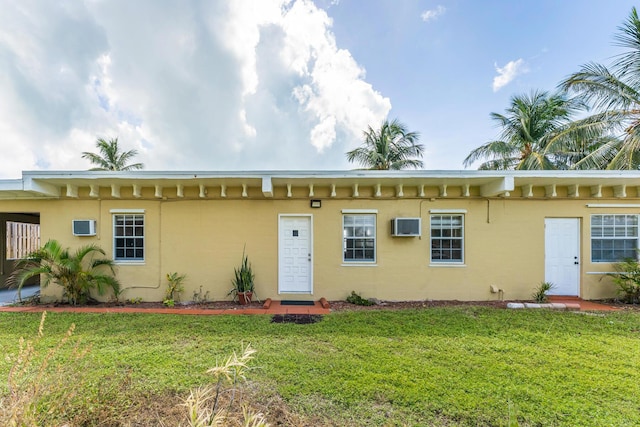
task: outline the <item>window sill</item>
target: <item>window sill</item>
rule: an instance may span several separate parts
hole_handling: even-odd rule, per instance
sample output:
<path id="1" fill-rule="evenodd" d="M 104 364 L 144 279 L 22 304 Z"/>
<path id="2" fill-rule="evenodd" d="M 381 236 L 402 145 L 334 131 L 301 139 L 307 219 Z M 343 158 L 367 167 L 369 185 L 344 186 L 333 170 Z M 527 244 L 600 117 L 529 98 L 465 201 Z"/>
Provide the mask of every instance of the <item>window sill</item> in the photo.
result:
<path id="1" fill-rule="evenodd" d="M 378 266 L 377 263 L 373 262 L 368 262 L 370 263 L 364 262 L 354 262 L 352 263 L 342 263 L 342 266 L 345 267 L 376 267 Z"/>
<path id="2" fill-rule="evenodd" d="M 431 263 L 430 262 L 429 267 L 445 267 L 462 268 L 466 268 L 467 266 L 466 264 L 462 263 Z"/>
<path id="3" fill-rule="evenodd" d="M 117 265 L 137 265 L 137 266 L 146 264 L 145 261 L 137 261 L 119 260 L 114 260 L 114 264 Z"/>

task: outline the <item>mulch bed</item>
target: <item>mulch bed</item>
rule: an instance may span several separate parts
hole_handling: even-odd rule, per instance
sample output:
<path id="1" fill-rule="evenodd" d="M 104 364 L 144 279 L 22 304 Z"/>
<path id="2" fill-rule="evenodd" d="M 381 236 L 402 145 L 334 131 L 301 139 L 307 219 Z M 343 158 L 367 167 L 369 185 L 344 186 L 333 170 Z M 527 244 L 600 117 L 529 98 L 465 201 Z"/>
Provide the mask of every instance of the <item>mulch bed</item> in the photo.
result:
<path id="1" fill-rule="evenodd" d="M 356 305 L 342 300 L 328 302 L 332 312 L 349 311 L 399 310 L 404 309 L 424 309 L 440 307 L 467 306 L 477 306 L 497 308 L 506 308 L 508 302 L 526 302 L 524 301 L 462 301 L 454 300 L 394 301 L 380 301 L 376 304 L 369 306 Z M 256 309 L 263 309 L 263 302 L 254 301 L 247 305 L 240 305 L 235 301 L 209 301 L 200 303 L 176 303 L 174 307 L 166 307 L 162 302 L 118 303 L 107 303 L 93 302 L 86 305 L 92 307 L 125 307 L 145 309 L 170 308 L 187 310 L 200 309 L 221 310 Z M 640 304 L 627 304 L 617 300 L 603 300 L 598 302 L 616 307 L 622 310 L 640 311 Z M 24 305 L 38 305 L 42 307 L 64 307 L 69 305 L 65 303 L 37 304 L 33 302 Z"/>

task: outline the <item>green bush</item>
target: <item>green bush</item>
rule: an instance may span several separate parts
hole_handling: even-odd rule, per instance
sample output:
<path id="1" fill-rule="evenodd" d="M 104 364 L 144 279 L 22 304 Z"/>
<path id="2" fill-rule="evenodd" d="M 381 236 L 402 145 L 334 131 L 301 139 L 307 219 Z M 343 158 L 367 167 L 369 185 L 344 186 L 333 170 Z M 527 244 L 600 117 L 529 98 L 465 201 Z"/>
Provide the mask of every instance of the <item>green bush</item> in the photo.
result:
<path id="1" fill-rule="evenodd" d="M 168 283 L 167 289 L 165 293 L 165 300 L 179 301 L 179 294 L 183 292 L 184 288 L 183 283 L 186 278 L 186 275 L 180 275 L 176 272 L 171 273 L 167 273 L 166 276 Z"/>
<path id="2" fill-rule="evenodd" d="M 640 303 L 640 265 L 637 259 L 629 258 L 615 264 L 615 267 L 617 274 L 613 275 L 613 281 L 617 288 L 618 294 L 622 296 L 623 301 L 627 303 Z"/>

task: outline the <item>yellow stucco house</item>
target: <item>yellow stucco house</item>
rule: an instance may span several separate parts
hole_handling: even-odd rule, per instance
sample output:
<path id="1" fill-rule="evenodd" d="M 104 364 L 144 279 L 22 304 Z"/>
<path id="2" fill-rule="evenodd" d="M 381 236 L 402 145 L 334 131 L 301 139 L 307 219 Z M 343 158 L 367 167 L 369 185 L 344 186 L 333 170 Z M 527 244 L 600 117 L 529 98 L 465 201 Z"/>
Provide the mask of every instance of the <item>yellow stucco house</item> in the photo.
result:
<path id="1" fill-rule="evenodd" d="M 18 240 L 25 240 L 16 227 L 26 227 L 28 235 L 39 234 L 41 243 L 54 238 L 70 248 L 96 242 L 117 264 L 117 276 L 125 289 L 123 297 L 155 301 L 163 300 L 167 272 L 186 274 L 184 300 L 201 288 L 214 300 L 229 299 L 233 269 L 239 265 L 244 247 L 256 275 L 256 292 L 261 299 L 344 299 L 353 291 L 383 300 L 452 300 L 530 299 L 535 288 L 545 280 L 556 285 L 551 293 L 593 299 L 615 297 L 615 288 L 604 273 L 613 271 L 613 261 L 635 255 L 639 245 L 640 173 L 631 171 L 350 171 L 154 172 L 28 171 L 18 180 L 0 180 L 0 242 L 0 281 L 5 279 L 21 249 Z M 52 285 L 42 290 L 43 299 L 60 299 L 60 289 Z"/>

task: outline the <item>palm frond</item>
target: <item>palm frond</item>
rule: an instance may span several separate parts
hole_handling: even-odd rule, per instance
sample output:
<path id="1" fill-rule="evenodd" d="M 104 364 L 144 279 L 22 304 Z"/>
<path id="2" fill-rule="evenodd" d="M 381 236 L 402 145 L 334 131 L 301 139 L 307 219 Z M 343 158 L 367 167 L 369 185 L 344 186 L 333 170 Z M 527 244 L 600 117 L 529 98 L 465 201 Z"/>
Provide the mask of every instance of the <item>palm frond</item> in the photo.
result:
<path id="1" fill-rule="evenodd" d="M 417 143 L 419 136 L 419 132 L 408 132 L 405 126 L 396 119 L 390 122 L 385 119 L 378 130 L 369 126 L 363 134 L 363 142 L 361 146 L 346 153 L 347 161 L 357 163 L 367 169 L 382 170 L 396 170 L 410 168 L 423 168 L 423 162 L 415 157 L 423 157 L 424 147 Z"/>
<path id="2" fill-rule="evenodd" d="M 97 167 L 90 169 L 96 171 L 122 171 L 139 170 L 144 168 L 143 163 L 126 164 L 138 154 L 137 150 L 130 150 L 125 152 L 121 152 L 118 143 L 118 137 L 108 141 L 104 139 L 100 138 L 95 142 L 100 154 L 88 152 L 83 152 L 82 157 L 87 159 Z"/>

